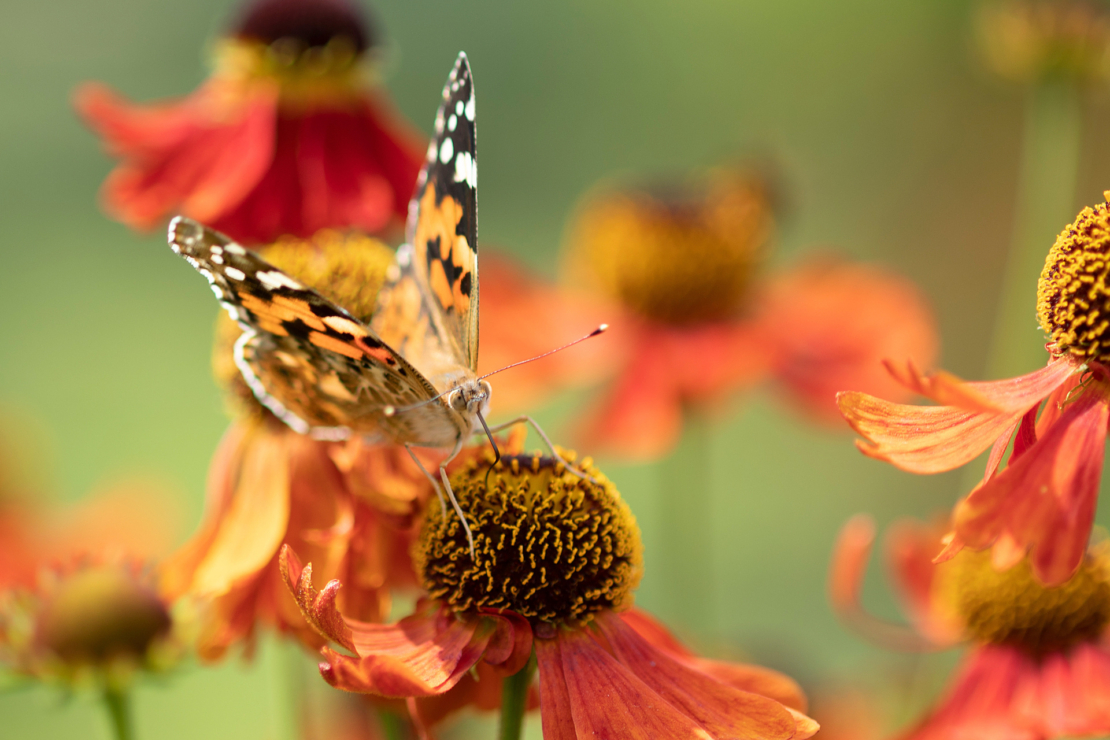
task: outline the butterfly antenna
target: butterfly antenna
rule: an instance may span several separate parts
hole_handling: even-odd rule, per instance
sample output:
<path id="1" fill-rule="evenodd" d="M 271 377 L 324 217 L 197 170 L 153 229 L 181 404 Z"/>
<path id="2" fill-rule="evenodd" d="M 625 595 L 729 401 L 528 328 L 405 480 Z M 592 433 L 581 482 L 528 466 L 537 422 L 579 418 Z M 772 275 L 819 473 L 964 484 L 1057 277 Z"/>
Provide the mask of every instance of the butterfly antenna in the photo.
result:
<path id="1" fill-rule="evenodd" d="M 569 348 L 584 341 L 603 333 L 609 328 L 609 325 L 603 323 L 586 335 L 555 349 L 550 350 L 534 357 L 516 362 L 481 376 L 477 379 L 480 380 L 486 378 L 517 366 L 532 362 Z"/>
<path id="2" fill-rule="evenodd" d="M 482 425 L 487 437 L 495 452 L 495 459 L 491 464 L 487 470 L 484 485 L 488 491 L 489 485 L 488 479 L 492 471 L 499 463 L 502 457 L 500 450 L 490 429 L 486 421 L 479 410 L 477 416 Z"/>

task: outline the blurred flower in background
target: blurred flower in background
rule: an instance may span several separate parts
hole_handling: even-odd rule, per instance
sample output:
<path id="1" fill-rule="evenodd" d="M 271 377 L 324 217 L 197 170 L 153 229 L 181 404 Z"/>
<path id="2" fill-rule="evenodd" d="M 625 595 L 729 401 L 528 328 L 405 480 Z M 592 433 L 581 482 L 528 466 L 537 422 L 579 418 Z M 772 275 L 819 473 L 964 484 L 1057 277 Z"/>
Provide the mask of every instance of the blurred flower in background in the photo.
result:
<path id="1" fill-rule="evenodd" d="M 857 445 L 865 453 L 915 473 L 935 473 L 962 466 L 993 445 L 983 481 L 957 505 L 942 557 L 949 558 L 966 545 L 975 549 L 991 547 L 996 568 L 1005 569 L 1022 560 L 1028 551 L 1036 577 L 1047 585 L 1061 584 L 1081 568 L 1097 505 L 1110 407 L 1110 318 L 1107 314 L 1110 268 L 1104 257 L 1110 245 L 1110 205 L 1104 203 L 1085 209 L 1059 236 L 1049 253 L 1039 282 L 1037 308 L 1042 328 L 1049 337 L 1049 363 L 1044 369 L 1018 378 L 989 382 L 965 383 L 945 373 L 923 377 L 914 367 L 892 368 L 906 387 L 942 405 L 909 407 L 855 392 L 842 393 L 837 400 L 847 421 L 867 439 Z M 1011 439 L 1014 443 L 1007 465 L 1000 469 Z"/>
<path id="2" fill-rule="evenodd" d="M 473 531 L 475 556 L 470 557 L 467 537 L 456 515 L 429 505 L 413 556 L 426 595 L 413 614 L 394 625 L 374 625 L 347 619 L 335 606 L 341 585 L 337 580 L 316 591 L 312 564 L 304 566 L 292 549 L 286 549 L 282 564 L 286 582 L 312 625 L 351 654 L 325 648 L 321 674 L 336 688 L 409 699 L 411 703 L 451 692 L 470 671 L 484 664 L 487 680 L 502 675 L 502 737 L 508 722 L 520 722 L 532 681 L 532 653 L 539 672 L 539 703 L 545 738 L 561 739 L 584 735 L 669 737 L 702 735 L 762 738 L 807 738 L 818 728 L 804 713 L 806 700 L 791 679 L 762 668 L 702 661 L 689 654 L 657 621 L 629 609 L 642 572 L 642 548 L 635 520 L 615 489 L 587 458 L 578 464 L 591 478 L 573 476 L 559 461 L 538 455 L 508 455 L 491 469 L 494 453 L 487 447 L 452 476 L 452 487 Z M 574 452 L 560 453 L 573 462 Z"/>
<path id="3" fill-rule="evenodd" d="M 1080 83 L 1110 80 L 1110 6 L 1103 0 L 992 0 L 981 4 L 976 17 L 976 31 L 983 57 L 993 71 L 1004 78 L 1019 82 L 1041 82 L 1054 79 L 1065 79 Z"/>
<path id="4" fill-rule="evenodd" d="M 879 359 L 911 356 L 927 363 L 936 355 L 934 319 L 913 284 L 878 268 L 852 264 L 825 256 L 775 274 L 760 275 L 775 226 L 768 183 L 754 173 L 725 168 L 706 174 L 696 187 L 675 184 L 658 192 L 647 190 L 601 191 L 584 199 L 567 236 L 567 284 L 585 287 L 609 298 L 621 313 L 610 320 L 622 342 L 623 357 L 617 375 L 583 423 L 584 446 L 632 458 L 649 459 L 665 455 L 677 443 L 687 413 L 707 413 L 734 393 L 770 379 L 777 381 L 802 408 L 824 421 L 835 418 L 834 396 L 840 382 L 852 381 L 891 391 L 897 387 L 877 368 Z"/>
<path id="5" fill-rule="evenodd" d="M 1035 577 L 1028 559 L 1001 573 L 995 569 L 988 553 L 961 552 L 948 562 L 934 563 L 934 555 L 941 546 L 942 529 L 905 521 L 890 531 L 888 553 L 904 607 L 924 642 L 941 648 L 968 641 L 970 649 L 935 709 L 904 737 L 917 740 L 963 737 L 1015 737 L 1045 738 L 1104 735 L 1110 732 L 1110 653 L 1105 645 L 1110 621 L 1110 551 L 1104 543 L 1089 549 L 1074 576 L 1058 588 L 1045 588 Z M 890 645 L 889 635 L 898 628 L 866 617 L 857 599 L 874 531 L 871 521 L 858 517 L 847 524 L 839 539 L 832 575 L 833 604 L 862 632 Z"/>
<path id="6" fill-rule="evenodd" d="M 74 104 L 85 121 L 102 137 L 108 152 L 121 160 L 102 188 L 103 205 L 110 215 L 134 228 L 152 229 L 173 213 L 184 213 L 250 246 L 270 242 L 282 235 L 308 237 L 321 228 L 357 228 L 374 234 L 402 224 L 424 153 L 421 137 L 394 113 L 382 89 L 372 82 L 371 51 L 379 39 L 359 7 L 347 0 L 259 0 L 243 7 L 237 20 L 215 46 L 213 74 L 196 92 L 180 100 L 144 105 L 131 104 L 99 83 L 89 83 L 77 91 Z"/>

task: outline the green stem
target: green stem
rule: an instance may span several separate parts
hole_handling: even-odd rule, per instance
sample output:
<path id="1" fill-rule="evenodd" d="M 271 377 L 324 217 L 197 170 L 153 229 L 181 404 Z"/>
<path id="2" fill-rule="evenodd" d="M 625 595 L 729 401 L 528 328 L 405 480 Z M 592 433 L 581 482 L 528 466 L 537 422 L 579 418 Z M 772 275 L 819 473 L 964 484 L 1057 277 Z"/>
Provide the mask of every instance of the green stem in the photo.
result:
<path id="1" fill-rule="evenodd" d="M 103 695 L 105 704 L 112 724 L 116 740 L 133 740 L 134 735 L 130 709 L 130 700 L 127 691 L 116 688 L 106 688 Z"/>
<path id="2" fill-rule="evenodd" d="M 1034 370 L 1045 363 L 1044 339 L 1035 315 L 1036 287 L 1045 258 L 1057 235 L 1075 216 L 1076 185 L 1081 143 L 1081 100 L 1076 86 L 1064 80 L 1036 86 L 1030 90 L 1025 113 L 1024 136 L 1015 222 L 999 300 L 986 376 L 993 379 L 1014 376 Z"/>
<path id="3" fill-rule="evenodd" d="M 499 740 L 520 740 L 523 728 L 523 722 L 527 707 L 528 694 L 536 664 L 534 657 L 518 673 L 503 679 L 499 729 Z"/>
<path id="4" fill-rule="evenodd" d="M 385 740 L 404 740 L 408 737 L 407 728 L 407 723 L 400 713 L 391 710 L 386 708 L 378 708 L 377 713 L 380 727 Z"/>
<path id="5" fill-rule="evenodd" d="M 660 510 L 667 535 L 661 542 L 660 555 L 652 562 L 664 591 L 663 617 L 703 637 L 708 636 L 715 628 L 712 583 L 713 543 L 712 533 L 711 458 L 711 429 L 708 420 L 694 412 L 688 412 L 685 419 L 683 435 L 676 449 L 660 466 L 659 476 L 662 486 Z"/>

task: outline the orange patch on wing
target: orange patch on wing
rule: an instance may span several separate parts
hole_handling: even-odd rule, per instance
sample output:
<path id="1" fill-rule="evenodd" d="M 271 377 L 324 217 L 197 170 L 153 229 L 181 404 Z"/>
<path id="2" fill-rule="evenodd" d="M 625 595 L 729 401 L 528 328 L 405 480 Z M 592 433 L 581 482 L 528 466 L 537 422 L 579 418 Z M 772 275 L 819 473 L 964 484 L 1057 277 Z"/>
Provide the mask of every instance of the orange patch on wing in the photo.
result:
<path id="1" fill-rule="evenodd" d="M 238 294 L 242 306 L 259 316 L 260 320 L 265 320 L 271 322 L 290 321 L 299 319 L 309 327 L 318 331 L 324 331 L 326 327 L 311 311 L 310 306 L 306 302 L 281 296 L 273 296 L 272 300 L 268 301 L 248 293 Z M 286 331 L 276 332 L 285 335 Z"/>
<path id="2" fill-rule="evenodd" d="M 355 359 L 357 359 L 363 356 L 363 351 L 356 347 L 348 343 L 325 334 L 318 332 L 310 332 L 308 336 L 310 342 L 317 346 L 346 356 Z"/>
<path id="3" fill-rule="evenodd" d="M 437 204 L 434 185 L 428 184 L 421 198 L 420 215 L 413 245 L 416 251 L 416 259 L 423 260 L 423 266 L 428 264 L 427 251 L 430 243 L 434 245 L 437 239 L 439 244 L 438 258 L 448 261 L 459 270 L 460 280 L 451 285 L 441 265 L 437 268 L 434 263 L 429 279 L 429 284 L 436 298 L 444 308 L 454 306 L 457 313 L 464 314 L 469 305 L 469 298 L 463 295 L 459 286 L 463 275 L 472 272 L 473 254 L 465 237 L 457 235 L 457 227 L 464 215 L 463 204 L 447 196 Z"/>

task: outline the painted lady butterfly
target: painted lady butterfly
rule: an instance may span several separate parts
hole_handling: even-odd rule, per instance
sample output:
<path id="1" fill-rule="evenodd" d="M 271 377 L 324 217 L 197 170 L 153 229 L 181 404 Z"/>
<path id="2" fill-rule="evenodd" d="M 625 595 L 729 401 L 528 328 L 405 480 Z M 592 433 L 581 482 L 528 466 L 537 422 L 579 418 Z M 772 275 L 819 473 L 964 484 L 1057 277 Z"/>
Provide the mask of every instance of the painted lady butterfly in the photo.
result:
<path id="1" fill-rule="evenodd" d="M 435 121 L 435 133 L 410 206 L 406 237 L 379 295 L 377 308 L 369 326 L 225 236 L 185 217 L 174 218 L 169 227 L 169 246 L 208 279 L 217 298 L 244 331 L 235 348 L 236 364 L 258 400 L 295 431 L 326 439 L 341 439 L 355 432 L 376 440 L 414 446 L 452 448 L 448 462 L 472 434 L 487 430 L 483 416 L 488 410 L 491 386 L 477 375 L 479 309 L 476 212 L 475 99 L 467 56 L 460 54 L 445 86 Z M 454 504 L 443 466 L 439 476 Z"/>

